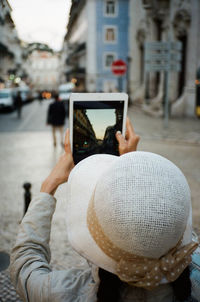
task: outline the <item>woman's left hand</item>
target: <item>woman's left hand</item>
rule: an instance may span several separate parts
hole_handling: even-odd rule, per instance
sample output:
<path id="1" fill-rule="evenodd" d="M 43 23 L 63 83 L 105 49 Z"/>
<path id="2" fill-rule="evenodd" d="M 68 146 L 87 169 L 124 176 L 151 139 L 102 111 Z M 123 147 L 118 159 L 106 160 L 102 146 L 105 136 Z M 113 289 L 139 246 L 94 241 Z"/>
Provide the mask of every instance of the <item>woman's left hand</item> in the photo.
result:
<path id="1" fill-rule="evenodd" d="M 131 123 L 129 118 L 127 116 L 126 125 L 126 132 L 125 139 L 123 136 L 120 131 L 116 133 L 116 138 L 119 144 L 119 154 L 122 155 L 129 152 L 135 151 L 137 150 L 137 146 L 139 142 L 140 138 L 135 132 L 133 127 Z"/>
<path id="2" fill-rule="evenodd" d="M 53 195 L 54 195 L 56 190 L 59 185 L 65 182 L 67 182 L 69 175 L 74 166 L 73 156 L 72 155 L 70 142 L 69 135 L 69 129 L 67 129 L 65 139 L 64 146 L 65 152 L 59 159 L 56 165 L 43 183 L 40 191 L 43 192 Z"/>

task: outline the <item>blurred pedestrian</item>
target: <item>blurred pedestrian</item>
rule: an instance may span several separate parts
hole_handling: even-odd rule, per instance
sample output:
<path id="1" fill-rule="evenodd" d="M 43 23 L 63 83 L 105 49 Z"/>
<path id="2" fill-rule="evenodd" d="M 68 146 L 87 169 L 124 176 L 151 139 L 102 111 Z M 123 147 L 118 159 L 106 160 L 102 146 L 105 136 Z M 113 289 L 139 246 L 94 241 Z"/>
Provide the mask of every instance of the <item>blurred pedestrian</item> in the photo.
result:
<path id="1" fill-rule="evenodd" d="M 66 112 L 64 104 L 62 101 L 60 101 L 57 93 L 55 93 L 54 96 L 54 102 L 49 105 L 47 116 L 47 124 L 52 126 L 53 143 L 55 147 L 57 143 L 56 136 L 56 135 L 57 130 L 60 134 L 60 140 L 62 147 L 63 145 L 63 127 L 65 122 Z"/>
<path id="2" fill-rule="evenodd" d="M 65 152 L 42 185 L 40 193 L 32 201 L 20 227 L 16 243 L 11 255 L 11 276 L 14 284 L 23 301 L 33 302 L 37 301 L 62 302 L 66 301 L 81 302 L 126 302 L 130 301 L 139 302 L 192 302 L 200 301 L 200 252 L 196 241 L 192 234 L 191 201 L 189 186 L 182 172 L 173 163 L 159 155 L 148 152 L 136 151 L 139 139 L 128 119 L 125 139 L 118 131 L 116 137 L 119 143 L 119 152 L 121 156 L 115 156 L 107 154 L 98 154 L 90 156 L 74 167 L 73 157 L 71 151 L 68 130 L 65 141 Z M 51 227 L 51 221 L 56 205 L 55 193 L 58 186 L 68 181 L 68 195 L 66 215 L 68 238 L 73 248 L 89 261 L 87 265 L 81 268 L 72 267 L 65 270 L 52 270 L 50 264 L 50 252 L 49 243 Z M 196 249 L 193 259 L 190 257 Z"/>
<path id="3" fill-rule="evenodd" d="M 20 92 L 17 92 L 17 94 L 15 98 L 15 105 L 17 112 L 18 119 L 22 118 L 21 117 L 22 105 L 22 98 Z"/>
<path id="4" fill-rule="evenodd" d="M 36 92 L 36 97 L 40 104 L 42 104 L 42 93 L 39 91 Z"/>

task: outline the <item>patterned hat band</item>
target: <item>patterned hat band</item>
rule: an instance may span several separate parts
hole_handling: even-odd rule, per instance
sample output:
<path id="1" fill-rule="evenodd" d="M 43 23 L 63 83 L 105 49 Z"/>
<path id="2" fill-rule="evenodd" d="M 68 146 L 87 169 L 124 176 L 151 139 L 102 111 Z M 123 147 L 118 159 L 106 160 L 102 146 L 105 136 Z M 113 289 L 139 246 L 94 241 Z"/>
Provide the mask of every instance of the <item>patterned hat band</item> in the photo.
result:
<path id="1" fill-rule="evenodd" d="M 158 286 L 163 278 L 164 277 L 170 282 L 175 281 L 189 264 L 191 261 L 191 255 L 196 248 L 198 247 L 198 243 L 192 242 L 182 247 L 181 246 L 182 237 L 181 239 L 174 248 L 173 248 L 165 255 L 157 259 L 150 258 L 138 256 L 125 251 L 121 249 L 111 242 L 109 238 L 105 234 L 98 220 L 94 207 L 94 194 L 91 199 L 88 207 L 87 216 L 87 225 L 90 233 L 92 237 L 98 246 L 104 253 L 115 261 L 117 266 L 116 271 L 117 276 L 123 281 L 128 283 L 133 286 L 140 287 L 147 289 L 152 289 Z"/>

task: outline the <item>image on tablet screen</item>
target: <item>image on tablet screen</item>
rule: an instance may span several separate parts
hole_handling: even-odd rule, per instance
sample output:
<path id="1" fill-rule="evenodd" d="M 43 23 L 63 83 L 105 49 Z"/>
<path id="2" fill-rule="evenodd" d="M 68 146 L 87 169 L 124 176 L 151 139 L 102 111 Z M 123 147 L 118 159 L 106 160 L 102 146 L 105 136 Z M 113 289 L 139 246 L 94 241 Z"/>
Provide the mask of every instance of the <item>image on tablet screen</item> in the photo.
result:
<path id="1" fill-rule="evenodd" d="M 75 163 L 90 155 L 100 153 L 104 153 L 116 155 L 119 155 L 118 150 L 118 145 L 115 136 L 116 131 L 122 131 L 123 114 L 123 110 L 124 106 L 123 101 L 118 102 L 114 101 L 98 101 L 91 101 L 89 102 L 74 102 L 74 110 L 73 133 L 73 155 Z"/>

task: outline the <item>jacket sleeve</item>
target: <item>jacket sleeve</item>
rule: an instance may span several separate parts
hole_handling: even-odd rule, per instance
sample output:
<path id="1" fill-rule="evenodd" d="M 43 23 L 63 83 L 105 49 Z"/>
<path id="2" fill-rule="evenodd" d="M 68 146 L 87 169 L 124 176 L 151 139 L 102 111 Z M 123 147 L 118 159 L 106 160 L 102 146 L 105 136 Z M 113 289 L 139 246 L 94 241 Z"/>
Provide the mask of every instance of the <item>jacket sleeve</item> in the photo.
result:
<path id="1" fill-rule="evenodd" d="M 23 299 L 25 301 L 29 301 L 28 296 L 29 279 L 34 272 L 36 272 L 34 286 L 41 295 L 45 297 L 47 295 L 46 291 L 48 287 L 48 273 L 52 271 L 49 264 L 50 260 L 50 254 L 49 243 L 52 217 L 55 209 L 56 201 L 54 197 L 46 193 L 39 193 L 31 202 L 29 208 L 20 225 L 16 243 L 11 254 L 11 264 L 10 269 L 12 282 L 13 282 L 17 291 Z M 46 301 L 45 299 L 40 301 Z"/>
<path id="2" fill-rule="evenodd" d="M 193 298 L 196 298 L 198 302 L 200 302 L 200 245 L 195 251 L 192 256 L 192 262 L 190 266 L 190 269 L 191 273 L 190 273 L 192 288 L 192 294 Z"/>
<path id="3" fill-rule="evenodd" d="M 72 302 L 96 301 L 96 290 L 97 284 L 94 283 L 90 267 L 85 267 L 84 269 L 72 268 L 71 269 L 58 271 L 52 270 L 49 264 L 50 260 L 50 254 L 49 243 L 52 217 L 55 210 L 56 201 L 54 197 L 46 193 L 39 193 L 30 203 L 28 210 L 21 223 L 20 226 L 16 242 L 11 254 L 11 262 L 10 269 L 11 279 L 16 289 L 23 301 L 36 302 L 61 302 L 65 301 Z"/>

